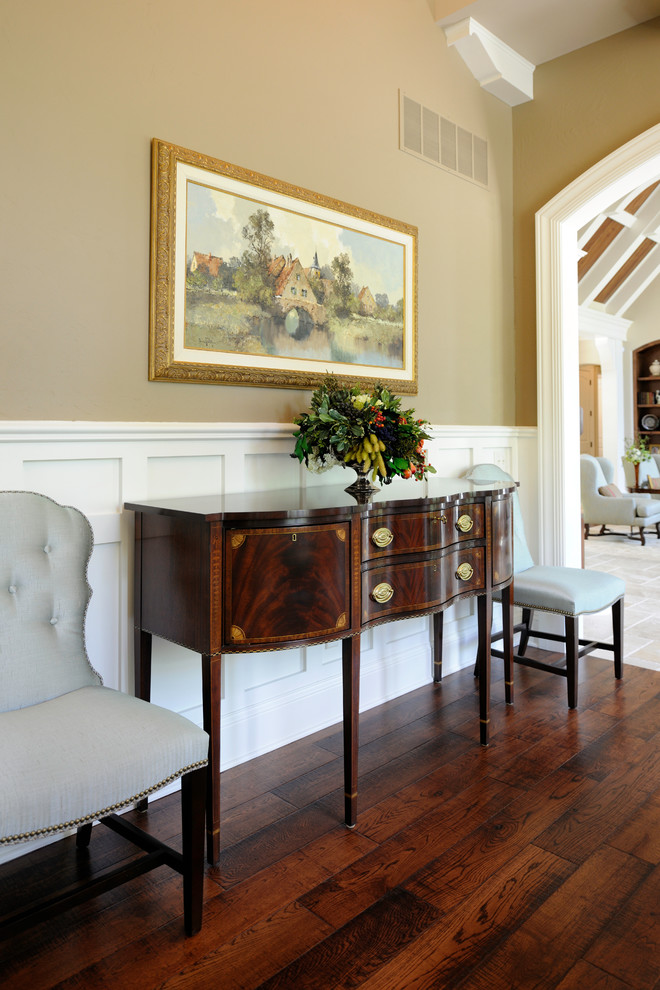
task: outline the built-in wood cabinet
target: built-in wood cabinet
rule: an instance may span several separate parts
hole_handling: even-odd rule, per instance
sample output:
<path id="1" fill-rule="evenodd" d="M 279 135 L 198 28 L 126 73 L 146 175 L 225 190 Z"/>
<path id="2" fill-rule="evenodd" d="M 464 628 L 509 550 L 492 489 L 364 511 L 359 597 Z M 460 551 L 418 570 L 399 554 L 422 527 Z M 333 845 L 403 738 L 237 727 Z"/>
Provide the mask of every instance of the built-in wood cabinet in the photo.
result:
<path id="1" fill-rule="evenodd" d="M 634 410 L 634 424 L 636 432 L 648 436 L 651 445 L 660 445 L 660 373 L 652 374 L 651 367 L 656 361 L 660 366 L 660 339 L 636 349 L 633 353 L 633 388 L 635 405 Z M 653 367 L 654 371 L 660 372 L 660 367 Z"/>

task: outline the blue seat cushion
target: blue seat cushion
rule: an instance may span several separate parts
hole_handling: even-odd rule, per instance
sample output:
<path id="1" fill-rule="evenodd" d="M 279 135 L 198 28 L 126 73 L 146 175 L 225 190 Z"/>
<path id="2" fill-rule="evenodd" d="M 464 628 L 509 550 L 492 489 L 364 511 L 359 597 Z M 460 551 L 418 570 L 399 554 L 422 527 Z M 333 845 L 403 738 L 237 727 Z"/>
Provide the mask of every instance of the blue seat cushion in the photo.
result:
<path id="1" fill-rule="evenodd" d="M 610 606 L 625 594 L 625 584 L 621 579 L 601 571 L 568 567 L 535 565 L 514 574 L 513 591 L 514 605 L 532 609 L 538 609 L 573 616 L 601 611 Z M 502 596 L 495 594 L 496 600 Z"/>
<path id="2" fill-rule="evenodd" d="M 131 805 L 193 769 L 207 764 L 208 734 L 182 715 L 103 686 L 87 686 L 36 705 L 0 713 L 0 847 L 67 831 Z"/>
<path id="3" fill-rule="evenodd" d="M 660 503 L 653 499 L 644 500 L 637 498 L 636 501 L 636 512 L 637 516 L 649 519 L 650 522 L 654 523 L 660 520 Z"/>

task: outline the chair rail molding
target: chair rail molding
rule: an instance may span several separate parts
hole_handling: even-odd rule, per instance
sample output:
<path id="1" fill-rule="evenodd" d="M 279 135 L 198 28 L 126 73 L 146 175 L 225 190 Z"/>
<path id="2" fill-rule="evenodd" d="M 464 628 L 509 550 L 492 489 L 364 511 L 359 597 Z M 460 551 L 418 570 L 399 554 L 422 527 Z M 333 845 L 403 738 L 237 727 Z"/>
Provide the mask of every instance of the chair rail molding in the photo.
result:
<path id="1" fill-rule="evenodd" d="M 578 232 L 595 215 L 604 211 L 635 188 L 660 177 L 660 125 L 656 125 L 623 146 L 585 172 L 538 211 L 535 218 L 536 238 L 538 427 L 540 563 L 580 567 L 580 521 L 579 448 L 578 329 L 579 315 L 577 278 Z"/>

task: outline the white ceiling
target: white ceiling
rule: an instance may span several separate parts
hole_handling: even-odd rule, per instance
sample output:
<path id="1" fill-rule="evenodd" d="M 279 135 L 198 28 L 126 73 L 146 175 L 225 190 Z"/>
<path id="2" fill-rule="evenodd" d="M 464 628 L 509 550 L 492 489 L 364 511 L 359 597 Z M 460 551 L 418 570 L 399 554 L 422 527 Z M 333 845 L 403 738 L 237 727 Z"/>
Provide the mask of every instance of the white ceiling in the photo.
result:
<path id="1" fill-rule="evenodd" d="M 472 0 L 429 0 L 435 21 L 443 27 L 470 16 L 535 66 L 627 29 L 660 15 L 660 0 Z"/>

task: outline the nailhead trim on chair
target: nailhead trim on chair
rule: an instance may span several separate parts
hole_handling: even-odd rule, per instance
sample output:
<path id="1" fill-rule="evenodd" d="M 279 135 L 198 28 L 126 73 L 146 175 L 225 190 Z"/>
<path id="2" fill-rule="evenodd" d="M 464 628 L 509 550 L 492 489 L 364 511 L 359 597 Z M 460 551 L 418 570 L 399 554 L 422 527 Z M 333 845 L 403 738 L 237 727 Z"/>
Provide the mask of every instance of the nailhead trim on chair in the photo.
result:
<path id="1" fill-rule="evenodd" d="M 132 797 L 107 807 L 84 817 L 68 822 L 50 826 L 12 836 L 0 837 L 0 845 L 17 844 L 76 828 L 102 818 L 118 810 L 133 804 L 191 771 L 207 765 L 208 761 L 204 760 L 192 764 L 169 776 L 160 782 Z"/>
<path id="2" fill-rule="evenodd" d="M 595 613 L 583 612 L 575 613 L 543 606 L 535 606 L 528 603 L 522 603 L 514 600 L 512 603 L 515 607 L 527 608 L 533 611 L 540 611 L 562 615 L 577 618 L 581 616 Z M 594 611 L 603 611 L 613 605 L 618 601 L 620 596 L 618 596 L 609 603 Z M 514 576 L 514 590 L 515 588 L 515 574 Z"/>

